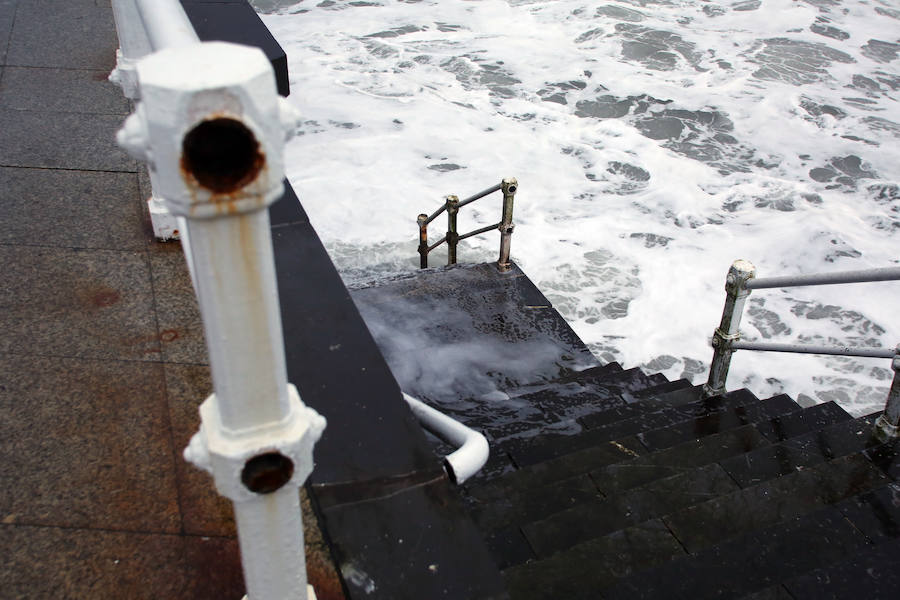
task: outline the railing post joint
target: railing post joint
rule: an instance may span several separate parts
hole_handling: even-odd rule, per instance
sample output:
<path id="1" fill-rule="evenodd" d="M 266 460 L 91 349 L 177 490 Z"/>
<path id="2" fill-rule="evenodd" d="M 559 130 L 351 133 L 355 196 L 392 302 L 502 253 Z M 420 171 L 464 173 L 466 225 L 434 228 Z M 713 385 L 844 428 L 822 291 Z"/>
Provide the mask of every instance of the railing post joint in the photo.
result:
<path id="1" fill-rule="evenodd" d="M 900 437 L 900 344 L 895 348 L 895 354 L 891 365 L 894 372 L 892 383 L 883 413 L 877 419 L 874 426 L 874 434 L 876 438 L 883 442 L 889 441 Z"/>

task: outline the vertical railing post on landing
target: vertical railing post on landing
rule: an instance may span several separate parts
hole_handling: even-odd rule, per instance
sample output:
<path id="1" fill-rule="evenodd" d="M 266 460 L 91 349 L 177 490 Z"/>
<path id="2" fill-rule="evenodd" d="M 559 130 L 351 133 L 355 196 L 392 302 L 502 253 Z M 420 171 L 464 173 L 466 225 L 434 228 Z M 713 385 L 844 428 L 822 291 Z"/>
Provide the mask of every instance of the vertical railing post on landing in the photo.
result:
<path id="1" fill-rule="evenodd" d="M 732 355 L 734 350 L 731 344 L 740 337 L 739 327 L 742 316 L 743 309 L 750 292 L 745 286 L 746 282 L 755 276 L 755 267 L 747 261 L 737 260 L 732 264 L 726 279 L 726 300 L 720 324 L 713 334 L 712 342 L 714 353 L 707 382 L 703 387 L 703 396 L 708 397 L 724 394 L 726 390 L 725 385 Z"/>
<path id="2" fill-rule="evenodd" d="M 900 345 L 895 349 L 895 355 L 892 361 L 892 367 L 894 374 L 891 387 L 889 391 L 884 411 L 875 422 L 875 436 L 882 441 L 887 441 L 900 437 Z"/>
<path id="3" fill-rule="evenodd" d="M 182 47 L 199 43 L 199 39 L 179 0 L 111 0 L 119 44 L 116 67 L 108 79 L 119 85 L 127 98 L 136 101 L 141 98 L 137 79 L 136 66 L 139 60 L 155 51 L 175 47 Z M 185 234 L 184 221 L 175 217 L 158 196 L 159 185 L 155 171 L 151 169 L 149 173 L 151 186 L 151 195 L 147 202 L 155 239 L 163 241 L 180 239 Z"/>
<path id="4" fill-rule="evenodd" d="M 428 267 L 428 222 L 427 224 L 428 217 L 427 213 L 418 215 L 417 220 L 419 231 L 419 244 L 418 251 L 420 255 L 420 268 L 424 269 Z"/>
<path id="5" fill-rule="evenodd" d="M 118 134 L 119 143 L 135 156 L 147 161 L 158 185 L 155 191 L 173 214 L 187 221 L 196 288 L 209 355 L 214 391 L 200 406 L 201 426 L 184 453 L 187 460 L 211 473 L 219 492 L 233 501 L 247 593 L 250 600 L 308 600 L 302 523 L 298 489 L 312 471 L 312 448 L 324 428 L 324 419 L 302 403 L 295 387 L 287 382 L 284 346 L 267 207 L 283 194 L 283 144 L 296 119 L 292 108 L 277 95 L 274 74 L 261 50 L 219 42 L 171 47 L 151 54 L 136 64 L 140 101 Z"/>
<path id="6" fill-rule="evenodd" d="M 514 224 L 512 223 L 514 199 L 518 186 L 516 178 L 505 178 L 502 182 L 501 187 L 503 195 L 502 217 L 499 227 L 501 235 L 500 251 L 498 262 L 498 269 L 501 271 L 506 271 L 510 269 L 511 236 L 514 229 Z"/>
<path id="7" fill-rule="evenodd" d="M 459 198 L 455 195 L 448 195 L 445 200 L 448 217 L 448 230 L 446 236 L 446 240 L 448 247 L 448 265 L 453 265 L 457 263 L 457 249 L 459 238 L 457 224 L 457 220 L 459 209 Z"/>

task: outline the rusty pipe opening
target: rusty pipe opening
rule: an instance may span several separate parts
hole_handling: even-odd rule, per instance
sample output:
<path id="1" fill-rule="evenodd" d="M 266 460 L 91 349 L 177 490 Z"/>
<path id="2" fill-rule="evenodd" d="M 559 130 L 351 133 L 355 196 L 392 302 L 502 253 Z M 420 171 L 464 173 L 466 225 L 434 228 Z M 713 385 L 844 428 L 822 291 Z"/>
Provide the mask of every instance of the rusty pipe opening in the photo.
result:
<path id="1" fill-rule="evenodd" d="M 225 117 L 220 117 L 203 121 L 197 125 L 185 135 L 182 146 L 182 169 L 201 186 L 215 193 L 229 193 L 237 191 L 255 179 L 265 163 L 265 157 L 261 151 L 259 143 L 251 130 L 238 120 Z"/>

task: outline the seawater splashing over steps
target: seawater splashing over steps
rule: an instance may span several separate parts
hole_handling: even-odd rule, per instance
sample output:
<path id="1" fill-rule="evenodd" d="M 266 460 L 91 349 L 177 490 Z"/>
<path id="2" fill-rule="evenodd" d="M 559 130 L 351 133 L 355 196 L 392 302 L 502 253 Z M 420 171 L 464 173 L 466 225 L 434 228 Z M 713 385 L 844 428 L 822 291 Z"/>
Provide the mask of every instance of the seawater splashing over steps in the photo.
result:
<path id="1" fill-rule="evenodd" d="M 512 255 L 600 358 L 702 381 L 711 355 L 707 341 L 722 311 L 724 275 L 733 259 L 749 259 L 763 276 L 896 265 L 900 220 L 900 122 L 897 32 L 900 14 L 889 2 L 845 3 L 826 1 L 612 1 L 594 5 L 572 0 L 441 2 L 255 0 L 266 22 L 289 54 L 294 102 L 307 118 L 288 148 L 287 173 L 346 282 L 416 269 L 416 214 L 436 208 L 445 194 L 471 194 L 509 175 L 519 178 Z M 900 283 L 753 292 L 755 312 L 745 317 L 745 332 L 752 338 L 866 341 L 889 348 L 900 340 L 895 307 Z M 856 415 L 874 410 L 885 400 L 887 361 L 737 353 L 728 387 L 748 386 L 760 396 L 786 392 L 808 403 L 837 399 Z M 497 222 L 500 201 L 484 200 L 462 210 L 461 231 Z M 496 259 L 497 236 L 482 236 L 461 243 L 460 261 L 482 262 Z"/>

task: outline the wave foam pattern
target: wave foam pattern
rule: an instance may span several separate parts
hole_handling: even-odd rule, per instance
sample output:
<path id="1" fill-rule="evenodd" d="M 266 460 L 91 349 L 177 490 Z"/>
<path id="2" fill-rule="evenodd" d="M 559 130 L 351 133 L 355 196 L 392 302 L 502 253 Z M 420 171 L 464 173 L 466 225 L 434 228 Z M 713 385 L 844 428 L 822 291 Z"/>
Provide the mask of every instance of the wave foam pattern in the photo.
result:
<path id="1" fill-rule="evenodd" d="M 601 4 L 572 0 L 449 1 L 445 0 L 257 0 L 266 22 L 288 53 L 293 101 L 306 116 L 287 152 L 287 172 L 344 278 L 351 282 L 417 268 L 415 215 L 436 209 L 445 194 L 469 195 L 508 176 L 519 177 L 512 255 L 599 356 L 702 382 L 712 354 L 707 341 L 720 316 L 725 272 L 735 258 L 751 260 L 763 276 L 897 265 L 900 234 L 900 107 L 900 7 L 891 1 L 792 0 L 628 0 Z M 743 322 L 746 338 L 892 346 L 900 341 L 895 305 L 900 283 L 755 291 Z M 729 387 L 747 386 L 760 397 L 784 391 L 811 403 L 834 399 L 858 415 L 882 406 L 891 375 L 887 361 L 739 352 L 733 361 Z M 483 200 L 461 211 L 461 231 L 498 220 L 499 201 Z M 464 241 L 458 254 L 463 261 L 492 261 L 498 244 L 492 235 Z"/>

